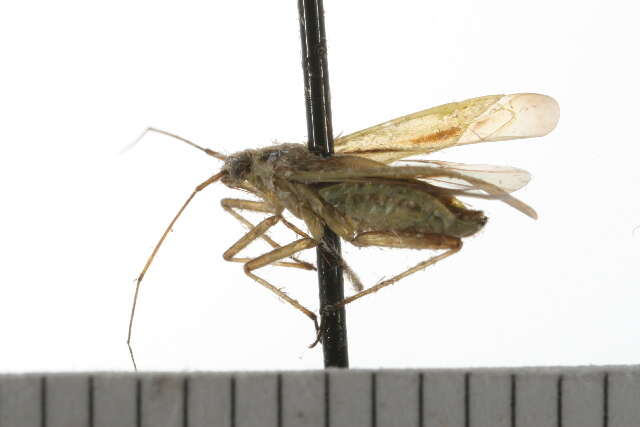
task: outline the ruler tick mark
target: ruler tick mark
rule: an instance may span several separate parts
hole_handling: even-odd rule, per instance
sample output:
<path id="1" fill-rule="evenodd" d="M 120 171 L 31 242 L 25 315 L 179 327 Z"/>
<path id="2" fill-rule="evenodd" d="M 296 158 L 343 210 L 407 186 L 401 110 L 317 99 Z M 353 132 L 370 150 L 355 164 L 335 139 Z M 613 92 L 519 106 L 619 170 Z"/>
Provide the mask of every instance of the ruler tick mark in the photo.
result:
<path id="1" fill-rule="evenodd" d="M 324 409 L 325 423 L 325 427 L 330 427 L 331 424 L 330 419 L 330 378 L 328 372 L 325 371 L 324 376 Z"/>
<path id="2" fill-rule="evenodd" d="M 564 379 L 563 375 L 559 375 L 557 383 L 557 427 L 563 427 L 563 385 Z"/>
<path id="3" fill-rule="evenodd" d="M 282 401 L 283 397 L 282 374 L 278 372 L 277 377 L 276 388 L 277 388 L 276 392 L 277 404 L 277 426 L 282 427 L 283 423 L 283 406 Z"/>
<path id="4" fill-rule="evenodd" d="M 516 427 L 516 423 L 517 393 L 517 378 L 515 374 L 511 374 L 510 379 L 511 384 L 510 397 L 510 403 L 511 423 L 511 427 Z"/>
<path id="5" fill-rule="evenodd" d="M 470 416 L 470 379 L 471 373 L 467 372 L 464 377 L 464 423 L 465 427 L 470 427 L 471 423 Z"/>
<path id="6" fill-rule="evenodd" d="M 609 427 L 609 373 L 605 373 L 603 380 L 603 427 Z"/>
<path id="7" fill-rule="evenodd" d="M 424 382 L 425 378 L 424 377 L 424 373 L 421 372 L 418 377 L 418 427 L 425 427 L 424 424 Z"/>
<path id="8" fill-rule="evenodd" d="M 136 382 L 135 398 L 136 400 L 136 427 L 142 427 L 142 386 L 141 379 L 137 377 Z"/>
<path id="9" fill-rule="evenodd" d="M 377 376 L 375 372 L 371 376 L 371 427 L 377 427 Z"/>
<path id="10" fill-rule="evenodd" d="M 230 421 L 231 427 L 236 427 L 236 378 L 233 374 L 230 379 L 230 403 L 229 407 L 230 411 Z"/>
<path id="11" fill-rule="evenodd" d="M 95 414 L 94 383 L 94 378 L 91 374 L 88 378 L 88 382 L 87 386 L 88 390 L 88 427 L 94 427 L 95 423 L 95 417 L 94 412 Z"/>
<path id="12" fill-rule="evenodd" d="M 41 427 L 47 427 L 47 377 L 43 376 L 40 381 L 40 414 L 41 418 L 40 421 Z"/>
<path id="13" fill-rule="evenodd" d="M 183 418 L 182 422 L 184 427 L 189 427 L 189 406 L 190 384 L 190 376 L 185 376 L 183 384 L 182 397 L 182 406 L 183 414 L 182 412 Z"/>

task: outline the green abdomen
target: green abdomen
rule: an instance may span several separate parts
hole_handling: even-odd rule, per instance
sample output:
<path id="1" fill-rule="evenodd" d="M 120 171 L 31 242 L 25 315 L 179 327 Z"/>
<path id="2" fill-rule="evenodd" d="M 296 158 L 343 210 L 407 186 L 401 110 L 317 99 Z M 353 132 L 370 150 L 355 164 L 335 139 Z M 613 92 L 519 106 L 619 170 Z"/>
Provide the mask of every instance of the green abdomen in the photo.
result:
<path id="1" fill-rule="evenodd" d="M 417 182 L 397 181 L 383 181 L 385 182 L 347 183 L 332 184 L 318 190 L 323 199 L 357 223 L 360 232 L 367 231 L 387 231 L 443 234 L 454 237 L 464 237 L 475 233 L 480 230 L 487 220 L 481 212 L 466 209 L 461 203 L 451 197 L 443 197 L 432 194 L 427 190 L 431 186 Z"/>

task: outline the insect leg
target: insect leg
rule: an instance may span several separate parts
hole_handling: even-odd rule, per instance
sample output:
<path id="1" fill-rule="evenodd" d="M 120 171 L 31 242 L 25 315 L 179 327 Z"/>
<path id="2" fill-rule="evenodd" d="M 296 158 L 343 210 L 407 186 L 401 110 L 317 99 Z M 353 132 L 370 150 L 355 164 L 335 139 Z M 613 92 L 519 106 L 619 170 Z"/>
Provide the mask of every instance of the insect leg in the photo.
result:
<path id="1" fill-rule="evenodd" d="M 447 249 L 446 251 L 436 256 L 430 258 L 389 279 L 383 281 L 371 287 L 353 295 L 334 305 L 331 309 L 335 309 L 341 307 L 367 295 L 374 293 L 385 287 L 392 285 L 402 279 L 458 252 L 462 247 L 462 241 L 458 238 L 435 234 L 423 234 L 419 235 L 410 233 L 370 232 L 366 232 L 357 236 L 352 243 L 358 246 L 382 246 L 400 248 L 423 249 Z"/>
<path id="2" fill-rule="evenodd" d="M 237 199 L 231 199 L 227 198 L 220 201 L 223 209 L 244 225 L 251 230 L 253 230 L 255 226 L 238 212 L 235 209 L 241 209 L 256 212 L 270 213 L 274 214 L 278 212 L 269 204 L 265 202 Z M 294 257 L 289 257 L 294 261 L 298 268 L 309 270 L 315 270 L 315 267 L 311 264 L 300 260 Z M 261 238 L 274 248 L 278 248 L 282 246 L 273 240 L 267 234 L 263 234 L 259 237 Z M 247 259 L 234 259 L 227 259 L 228 261 L 239 262 L 246 262 Z M 289 228 L 290 223 L 283 218 L 279 219 Z M 303 237 L 310 237 L 305 234 Z M 285 265 L 288 266 L 295 267 L 291 265 Z"/>
<path id="3" fill-rule="evenodd" d="M 139 292 L 141 282 L 154 259 L 159 249 L 177 220 L 197 193 L 218 180 L 226 173 L 221 172 L 212 176 L 197 186 L 184 203 L 178 212 L 174 217 L 166 229 L 147 260 L 141 272 L 136 280 L 136 285 L 129 323 L 127 339 L 127 344 L 134 367 L 137 371 L 137 368 L 131 344 L 132 328 Z"/>
<path id="4" fill-rule="evenodd" d="M 311 238 L 309 235 L 300 229 L 292 223 L 288 221 L 284 218 L 282 218 L 282 223 L 288 228 L 298 235 L 303 238 Z"/>
<path id="5" fill-rule="evenodd" d="M 236 255 L 251 243 L 257 239 L 262 237 L 267 231 L 281 220 L 281 216 L 275 215 L 263 220 L 251 229 L 223 253 L 223 257 L 226 261 L 247 263 L 255 258 L 241 257 L 236 257 Z M 273 263 L 273 265 L 280 266 L 298 268 L 307 270 L 311 269 L 307 265 L 296 262 L 288 262 L 278 261 Z M 281 248 L 278 244 L 277 248 Z"/>
<path id="6" fill-rule="evenodd" d="M 315 240 L 308 238 L 303 238 L 277 249 L 275 249 L 256 258 L 246 263 L 244 267 L 244 271 L 247 275 L 301 312 L 306 316 L 313 321 L 317 332 L 319 327 L 316 315 L 310 310 L 305 307 L 296 300 L 291 297 L 279 288 L 273 285 L 264 279 L 252 273 L 252 271 L 268 265 L 273 264 L 279 260 L 290 256 L 303 250 L 315 247 L 319 244 Z"/>
<path id="7" fill-rule="evenodd" d="M 364 288 L 358 276 L 357 275 L 346 262 L 342 256 L 335 249 L 331 247 L 327 247 L 328 250 L 331 251 L 338 261 L 341 267 L 347 276 L 353 287 L 355 291 L 362 291 Z M 304 238 L 312 238 L 293 224 L 283 218 L 282 223 L 293 231 L 297 234 Z"/>

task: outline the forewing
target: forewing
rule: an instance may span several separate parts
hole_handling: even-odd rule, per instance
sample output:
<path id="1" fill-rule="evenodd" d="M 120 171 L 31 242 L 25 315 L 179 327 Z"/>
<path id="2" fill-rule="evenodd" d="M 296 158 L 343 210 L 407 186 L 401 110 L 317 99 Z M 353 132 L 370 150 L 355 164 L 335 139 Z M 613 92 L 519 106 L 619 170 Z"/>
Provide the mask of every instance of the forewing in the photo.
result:
<path id="1" fill-rule="evenodd" d="M 286 177 L 293 181 L 307 184 L 352 181 L 361 181 L 367 178 L 412 179 L 432 180 L 443 179 L 454 179 L 466 183 L 474 190 L 480 190 L 492 199 L 500 200 L 534 219 L 538 218 L 535 210 L 526 204 L 490 182 L 461 173 L 454 170 L 437 166 L 388 166 L 382 165 L 377 167 L 352 168 L 306 171 L 290 171 Z M 464 195 L 465 191 L 458 193 Z M 467 195 L 473 196 L 471 192 Z"/>
<path id="2" fill-rule="evenodd" d="M 389 163 L 413 155 L 429 153 L 453 146 L 483 142 L 543 136 L 555 128 L 559 118 L 559 106 L 553 98 L 542 94 L 523 93 L 519 94 L 486 96 L 443 105 L 398 118 L 340 138 L 335 139 L 335 152 L 359 156 L 385 163 Z"/>

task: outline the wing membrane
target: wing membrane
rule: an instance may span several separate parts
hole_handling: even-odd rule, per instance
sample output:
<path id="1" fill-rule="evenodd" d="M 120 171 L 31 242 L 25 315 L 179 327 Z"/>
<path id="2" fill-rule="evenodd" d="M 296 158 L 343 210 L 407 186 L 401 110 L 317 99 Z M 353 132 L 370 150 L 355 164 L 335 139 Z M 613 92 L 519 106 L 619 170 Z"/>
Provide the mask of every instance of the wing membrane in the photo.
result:
<path id="1" fill-rule="evenodd" d="M 493 185 L 508 193 L 516 191 L 527 185 L 532 176 L 526 171 L 522 169 L 512 167 L 480 164 L 468 164 L 430 160 L 407 160 L 407 162 L 412 162 L 424 164 L 439 168 L 450 170 L 467 177 L 478 179 Z M 440 177 L 425 180 L 435 185 L 450 184 L 456 189 L 461 189 L 466 191 L 476 189 L 476 187 L 461 179 L 448 177 Z"/>
<path id="2" fill-rule="evenodd" d="M 439 106 L 395 119 L 340 138 L 335 140 L 335 152 L 359 156 L 385 163 L 389 163 L 413 155 L 429 153 L 453 146 L 483 142 L 543 136 L 555 128 L 559 118 L 559 107 L 556 101 L 549 96 L 529 93 L 506 95 L 492 95 Z"/>

